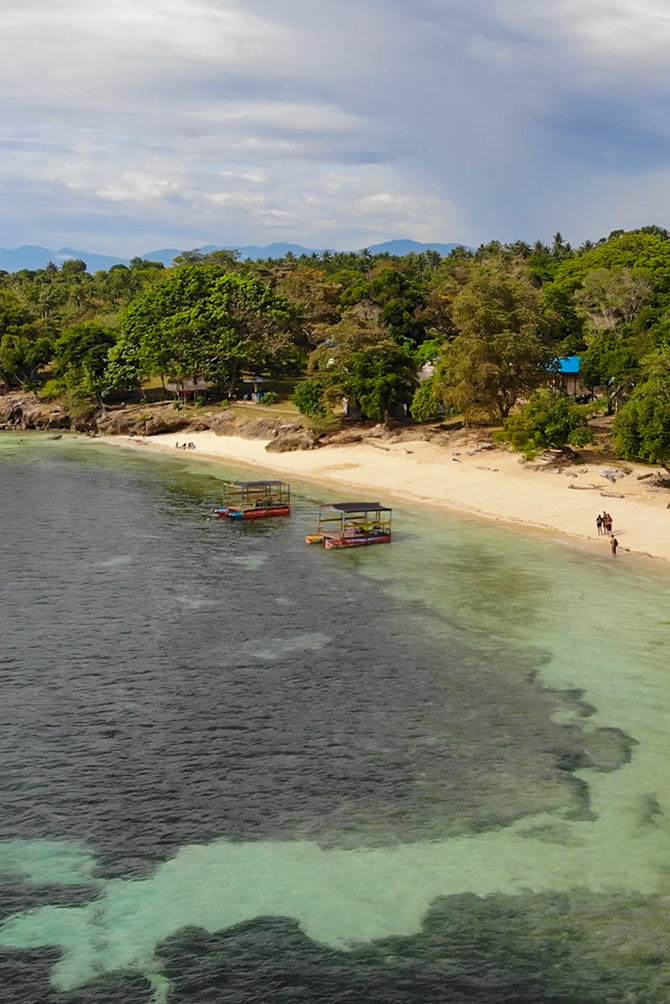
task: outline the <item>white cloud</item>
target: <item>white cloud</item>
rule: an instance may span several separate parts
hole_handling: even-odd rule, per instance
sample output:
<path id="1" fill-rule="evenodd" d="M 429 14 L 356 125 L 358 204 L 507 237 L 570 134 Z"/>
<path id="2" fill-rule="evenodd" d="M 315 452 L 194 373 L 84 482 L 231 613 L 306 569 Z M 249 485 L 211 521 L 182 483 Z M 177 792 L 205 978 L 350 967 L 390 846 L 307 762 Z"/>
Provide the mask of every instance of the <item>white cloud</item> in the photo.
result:
<path id="1" fill-rule="evenodd" d="M 670 43 L 670 11 L 664 0 L 558 0 L 551 4 L 539 4 L 530 0 L 498 0 L 496 8 L 499 21 L 512 27 L 533 44 L 553 53 L 563 61 L 569 60 L 571 73 L 579 72 L 579 83 L 595 86 L 601 84 L 616 88 L 632 83 L 644 89 L 651 86 L 653 78 L 659 75 L 667 87 L 667 54 Z"/>
<path id="2" fill-rule="evenodd" d="M 97 248 L 126 252 L 161 243 L 258 242 L 281 237 L 315 245 L 345 246 L 391 236 L 464 241 L 544 237 L 557 228 L 569 234 L 569 224 L 555 217 L 559 209 L 578 226 L 598 228 L 609 211 L 617 227 L 622 193 L 628 198 L 631 224 L 649 222 L 640 192 L 649 176 L 660 206 L 667 204 L 667 49 L 670 38 L 670 18 L 659 0 L 559 0 L 547 6 L 532 0 L 346 0 L 282 0 L 109 0 L 104 5 L 76 0 L 5 0 L 0 16 L 0 95 L 5 113 L 0 131 L 0 200 L 7 242 L 74 243 L 77 235 L 94 235 Z"/>

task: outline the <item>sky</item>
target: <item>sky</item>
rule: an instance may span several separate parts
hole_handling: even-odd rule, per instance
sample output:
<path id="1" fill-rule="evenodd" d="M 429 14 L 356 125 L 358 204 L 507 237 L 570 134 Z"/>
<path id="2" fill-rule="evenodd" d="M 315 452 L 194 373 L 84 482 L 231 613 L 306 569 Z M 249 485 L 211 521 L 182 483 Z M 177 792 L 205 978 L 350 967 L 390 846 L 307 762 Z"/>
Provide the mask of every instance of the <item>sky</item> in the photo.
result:
<path id="1" fill-rule="evenodd" d="M 28 243 L 128 256 L 155 249 L 293 242 L 316 248 L 357 248 L 395 238 L 475 245 L 493 240 L 549 240 L 557 230 L 573 243 L 652 223 L 670 226 L 670 6 L 663 0 L 324 0 L 3 0 L 0 12 L 0 245 L 9 248 Z"/>

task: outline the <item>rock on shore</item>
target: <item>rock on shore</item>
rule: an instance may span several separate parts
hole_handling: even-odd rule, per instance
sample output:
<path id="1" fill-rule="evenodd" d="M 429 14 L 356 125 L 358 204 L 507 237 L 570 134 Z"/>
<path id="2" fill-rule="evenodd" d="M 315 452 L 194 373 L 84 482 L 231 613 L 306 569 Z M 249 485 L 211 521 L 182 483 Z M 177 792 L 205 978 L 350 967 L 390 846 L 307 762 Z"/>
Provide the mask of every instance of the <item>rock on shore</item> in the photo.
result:
<path id="1" fill-rule="evenodd" d="M 10 392 L 0 396 L 0 430 L 70 430 L 105 435 L 127 435 L 150 436 L 172 432 L 192 433 L 211 430 L 222 435 L 233 435 L 251 439 L 271 439 L 273 451 L 281 452 L 298 449 L 311 449 L 314 445 L 314 438 L 305 420 L 301 416 L 291 417 L 249 411 L 249 415 L 217 407 L 195 411 L 176 410 L 170 401 L 153 404 L 132 404 L 96 409 L 93 405 L 89 408 L 70 409 L 62 402 L 41 400 L 36 394 L 28 392 Z"/>

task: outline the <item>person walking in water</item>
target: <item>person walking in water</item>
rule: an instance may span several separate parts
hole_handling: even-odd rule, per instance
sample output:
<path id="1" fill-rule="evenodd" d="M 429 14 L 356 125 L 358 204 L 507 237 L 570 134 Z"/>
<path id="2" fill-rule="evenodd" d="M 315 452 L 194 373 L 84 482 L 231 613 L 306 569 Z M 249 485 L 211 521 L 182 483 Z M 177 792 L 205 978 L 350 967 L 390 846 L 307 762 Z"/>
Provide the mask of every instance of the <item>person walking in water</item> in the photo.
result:
<path id="1" fill-rule="evenodd" d="M 603 518 L 599 513 L 596 518 L 596 523 L 597 531 L 598 535 L 602 535 L 603 531 Z"/>
<path id="2" fill-rule="evenodd" d="M 610 533 L 610 542 L 612 557 L 616 559 L 617 553 L 618 541 L 614 535 Z"/>

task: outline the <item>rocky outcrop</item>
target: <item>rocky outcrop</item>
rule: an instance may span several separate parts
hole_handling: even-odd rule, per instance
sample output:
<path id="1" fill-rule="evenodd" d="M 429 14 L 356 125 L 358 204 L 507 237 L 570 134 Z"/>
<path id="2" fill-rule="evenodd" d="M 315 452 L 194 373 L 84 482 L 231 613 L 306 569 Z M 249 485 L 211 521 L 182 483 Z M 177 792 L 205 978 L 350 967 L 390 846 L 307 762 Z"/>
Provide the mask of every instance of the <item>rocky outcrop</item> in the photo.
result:
<path id="1" fill-rule="evenodd" d="M 31 393 L 8 393 L 0 397 L 0 429 L 7 430 L 41 430 L 77 428 L 75 417 L 68 412 L 61 404 L 42 401 L 35 395 Z"/>
<path id="2" fill-rule="evenodd" d="M 266 415 L 252 412 L 248 415 L 223 410 L 217 415 L 209 416 L 208 427 L 221 435 L 236 435 L 251 439 L 274 439 L 280 437 L 304 434 L 308 434 L 308 427 L 303 418 L 298 416 L 289 418 L 270 414 Z"/>
<path id="3" fill-rule="evenodd" d="M 318 444 L 314 441 L 313 437 L 303 432 L 296 432 L 292 434 L 282 434 L 271 440 L 266 446 L 266 451 L 274 453 L 279 453 L 290 452 L 298 450 L 304 450 L 315 449 Z"/>
<path id="4" fill-rule="evenodd" d="M 127 435 L 150 436 L 171 432 L 195 432 L 211 430 L 221 435 L 232 435 L 252 439 L 273 440 L 273 449 L 279 452 L 298 449 L 311 449 L 314 445 L 314 439 L 305 420 L 301 416 L 289 417 L 253 411 L 246 415 L 238 410 L 222 408 L 179 410 L 170 402 L 120 405 L 98 410 L 94 406 L 69 408 L 62 402 L 46 402 L 33 393 L 10 392 L 0 395 L 0 430 L 72 430 L 105 435 Z"/>
<path id="5" fill-rule="evenodd" d="M 95 430 L 99 433 L 105 435 L 144 435 L 148 436 L 185 430 L 200 431 L 210 427 L 206 424 L 198 423 L 198 430 L 189 417 L 184 417 L 168 407 L 163 406 L 159 408 L 129 406 L 124 408 L 106 409 L 104 413 L 98 412 L 95 417 Z"/>

